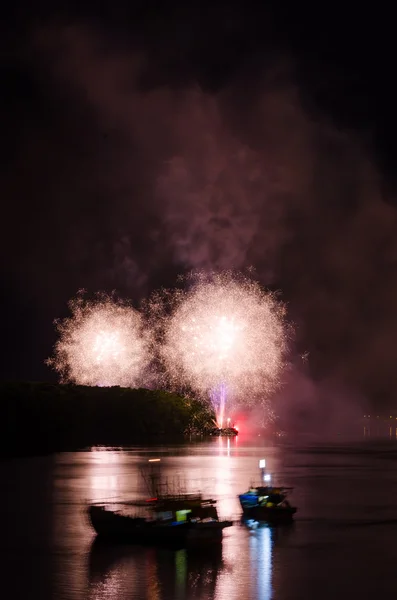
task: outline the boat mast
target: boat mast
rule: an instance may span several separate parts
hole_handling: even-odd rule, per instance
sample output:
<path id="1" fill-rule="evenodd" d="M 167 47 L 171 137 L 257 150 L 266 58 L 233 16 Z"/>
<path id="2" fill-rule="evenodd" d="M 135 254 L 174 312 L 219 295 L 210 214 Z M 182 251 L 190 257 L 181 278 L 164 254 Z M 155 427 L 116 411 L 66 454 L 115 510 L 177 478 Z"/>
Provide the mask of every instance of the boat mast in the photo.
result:
<path id="1" fill-rule="evenodd" d="M 143 478 L 146 484 L 149 494 L 151 494 L 151 497 L 159 497 L 160 491 L 160 478 L 159 469 L 156 469 L 154 463 L 160 463 L 160 458 L 156 459 L 149 459 L 147 463 L 150 463 L 149 469 L 149 473 L 145 472 L 143 469 L 141 470 Z"/>
<path id="2" fill-rule="evenodd" d="M 271 481 L 271 477 L 270 473 L 266 473 L 266 460 L 264 459 L 260 459 L 259 462 L 259 467 L 261 474 L 261 481 L 267 485 L 270 485 Z"/>

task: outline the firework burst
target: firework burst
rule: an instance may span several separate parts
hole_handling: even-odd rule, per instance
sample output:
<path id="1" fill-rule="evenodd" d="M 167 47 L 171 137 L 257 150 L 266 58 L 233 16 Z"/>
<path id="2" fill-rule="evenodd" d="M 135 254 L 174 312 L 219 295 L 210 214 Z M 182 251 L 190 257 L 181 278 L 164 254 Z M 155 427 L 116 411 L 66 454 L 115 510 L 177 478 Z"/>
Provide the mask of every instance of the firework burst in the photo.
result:
<path id="1" fill-rule="evenodd" d="M 100 293 L 95 301 L 85 300 L 81 294 L 69 303 L 72 316 L 56 323 L 59 338 L 54 349 L 54 356 L 46 362 L 60 374 L 62 381 L 91 386 L 110 386 L 135 387 L 144 383 L 150 361 L 149 347 L 150 343 L 149 336 L 145 332 L 140 314 L 127 303 Z"/>
<path id="2" fill-rule="evenodd" d="M 284 308 L 274 295 L 263 290 L 258 283 L 241 275 L 236 276 L 228 272 L 212 275 L 195 274 L 189 291 L 166 292 L 153 298 L 152 307 L 157 327 L 161 332 L 161 355 L 172 385 L 177 388 L 187 385 L 201 395 L 210 397 L 216 409 L 218 424 L 222 425 L 226 401 L 248 404 L 266 401 L 279 384 L 287 346 L 287 331 Z"/>

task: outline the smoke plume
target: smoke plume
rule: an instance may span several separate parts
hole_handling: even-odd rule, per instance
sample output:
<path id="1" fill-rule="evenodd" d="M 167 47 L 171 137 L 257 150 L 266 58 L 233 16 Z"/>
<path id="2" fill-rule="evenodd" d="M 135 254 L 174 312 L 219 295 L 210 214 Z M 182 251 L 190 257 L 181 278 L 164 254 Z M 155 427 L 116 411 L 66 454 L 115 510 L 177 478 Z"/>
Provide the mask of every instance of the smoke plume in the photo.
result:
<path id="1" fill-rule="evenodd" d="M 23 226 L 14 240 L 25 257 L 18 274 L 28 287 L 33 304 L 39 303 L 50 279 L 53 283 L 50 322 L 62 302 L 82 286 L 92 289 L 114 288 L 137 300 L 157 286 L 173 283 L 176 273 L 193 269 L 242 269 L 254 264 L 258 277 L 264 285 L 282 289 L 297 330 L 298 351 L 309 351 L 311 373 L 325 382 L 334 377 L 341 384 L 386 405 L 397 389 L 394 374 L 394 343 L 397 333 L 395 268 L 397 257 L 397 224 L 395 207 L 385 195 L 384 182 L 370 148 L 355 131 L 339 128 L 331 118 L 314 108 L 294 58 L 289 52 L 243 52 L 243 58 L 223 67 L 224 78 L 202 73 L 203 41 L 195 55 L 189 36 L 171 30 L 161 38 L 153 31 L 131 40 L 112 29 L 81 20 L 67 25 L 49 23 L 33 28 L 24 69 L 34 68 L 37 106 L 48 107 L 20 133 L 20 144 L 13 157 L 7 197 L 10 205 L 28 189 L 40 189 L 40 197 L 30 209 L 33 225 Z M 33 246 L 31 230 L 45 222 L 44 233 Z M 10 221 L 17 223 L 18 211 L 16 203 Z M 8 249 L 10 240 L 6 234 L 1 243 Z M 231 16 L 228 25 L 232 30 L 236 23 Z M 24 178 L 14 178 L 22 169 Z"/>

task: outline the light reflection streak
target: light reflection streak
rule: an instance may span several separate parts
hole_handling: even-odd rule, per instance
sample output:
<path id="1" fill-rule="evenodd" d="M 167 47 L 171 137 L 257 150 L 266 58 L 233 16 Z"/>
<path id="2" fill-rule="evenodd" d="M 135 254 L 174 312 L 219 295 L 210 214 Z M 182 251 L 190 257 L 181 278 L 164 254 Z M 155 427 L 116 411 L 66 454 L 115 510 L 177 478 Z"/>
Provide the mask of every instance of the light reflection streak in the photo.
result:
<path id="1" fill-rule="evenodd" d="M 91 461 L 90 476 L 89 476 L 91 496 L 90 500 L 93 502 L 99 502 L 114 499 L 120 491 L 119 480 L 121 473 L 121 453 L 115 451 L 95 450 L 90 455 Z"/>
<path id="2" fill-rule="evenodd" d="M 147 591 L 147 600 L 160 600 L 160 595 L 157 558 L 154 550 L 151 549 L 147 551 L 146 569 Z"/>
<path id="3" fill-rule="evenodd" d="M 271 529 L 268 527 L 259 527 L 250 537 L 249 545 L 250 551 L 251 580 L 257 582 L 257 597 L 263 600 L 270 600 L 272 596 L 272 544 Z"/>
<path id="4" fill-rule="evenodd" d="M 231 517 L 234 513 L 236 509 L 235 501 L 232 484 L 231 473 L 232 460 L 230 438 L 227 438 L 226 445 L 223 438 L 220 436 L 218 440 L 218 456 L 214 456 L 213 463 L 213 470 L 215 489 L 213 492 L 222 502 L 222 511 L 225 516 Z"/>
<path id="5" fill-rule="evenodd" d="M 187 561 L 186 550 L 182 549 L 175 552 L 175 569 L 176 591 L 176 600 L 182 600 L 185 596 L 186 585 L 187 579 Z"/>
<path id="6" fill-rule="evenodd" d="M 111 600 L 115 598 L 120 599 L 135 597 L 145 597 L 149 600 L 160 600 L 160 595 L 156 592 L 157 578 L 156 557 L 149 558 L 147 553 L 132 547 L 110 547 L 94 541 L 91 549 L 89 561 L 89 575 L 88 600 Z M 146 569 L 148 562 L 150 563 L 148 573 Z"/>

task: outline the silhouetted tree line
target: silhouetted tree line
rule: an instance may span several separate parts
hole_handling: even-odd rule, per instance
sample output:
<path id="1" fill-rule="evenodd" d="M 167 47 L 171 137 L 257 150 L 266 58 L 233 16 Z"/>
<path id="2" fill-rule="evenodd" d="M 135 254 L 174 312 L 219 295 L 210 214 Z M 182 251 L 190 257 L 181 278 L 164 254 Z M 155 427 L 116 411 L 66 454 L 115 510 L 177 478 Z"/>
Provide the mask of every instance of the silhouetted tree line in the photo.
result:
<path id="1" fill-rule="evenodd" d="M 92 387 L 69 384 L 57 384 L 34 382 L 2 382 L 0 388 L 2 417 L 1 421 L 0 454 L 31 454 L 76 449 L 96 445 L 120 446 L 129 444 L 172 440 L 186 433 L 203 433 L 213 425 L 212 420 L 214 416 L 211 410 L 200 402 L 161 390 L 135 389 L 115 387 Z"/>

